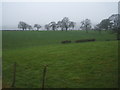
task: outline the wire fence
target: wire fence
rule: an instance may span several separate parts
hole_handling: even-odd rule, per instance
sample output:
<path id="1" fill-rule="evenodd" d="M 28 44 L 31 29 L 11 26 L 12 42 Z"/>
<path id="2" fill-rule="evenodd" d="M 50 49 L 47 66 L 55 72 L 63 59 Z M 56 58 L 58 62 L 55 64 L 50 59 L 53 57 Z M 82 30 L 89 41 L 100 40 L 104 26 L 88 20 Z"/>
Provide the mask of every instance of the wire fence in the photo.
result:
<path id="1" fill-rule="evenodd" d="M 17 79 L 17 77 L 19 75 L 18 73 L 20 72 L 24 74 L 25 77 L 25 73 L 27 70 L 26 69 L 27 69 L 27 67 L 22 67 L 22 65 L 20 65 L 19 64 L 15 62 L 9 65 L 7 68 L 5 68 L 5 70 L 9 67 L 9 69 L 11 73 L 10 73 L 10 77 L 11 77 L 10 81 L 9 81 L 10 82 L 9 85 L 6 84 L 5 86 L 3 83 L 2 88 L 18 88 L 16 87 L 16 84 L 19 81 L 19 79 Z M 44 88 L 47 88 L 45 87 L 45 82 L 46 82 L 47 67 L 48 68 L 48 65 L 39 66 L 42 67 L 41 71 L 42 70 L 42 73 L 41 73 L 42 75 L 39 75 L 40 80 L 39 80 L 40 82 L 39 82 L 39 85 L 42 90 L 44 90 Z M 3 75 L 3 77 L 2 78 L 4 82 L 5 76 Z M 21 75 L 21 78 L 24 77 Z M 20 68 L 22 68 L 21 70 Z M 18 68 L 18 67 L 20 67 Z M 30 80 L 30 78 L 29 79 Z M 28 67 L 29 68 L 29 67 Z M 23 72 L 24 72 L 24 73 Z M 7 73 L 6 73 L 7 74 Z M 28 77 L 29 77 L 29 76 Z"/>

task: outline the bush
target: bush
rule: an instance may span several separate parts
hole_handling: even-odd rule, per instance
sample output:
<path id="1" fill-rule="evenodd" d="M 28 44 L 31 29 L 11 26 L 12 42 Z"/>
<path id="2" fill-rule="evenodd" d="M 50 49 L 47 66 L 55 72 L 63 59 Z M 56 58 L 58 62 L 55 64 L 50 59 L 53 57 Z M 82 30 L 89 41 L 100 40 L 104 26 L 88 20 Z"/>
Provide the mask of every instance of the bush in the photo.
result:
<path id="1" fill-rule="evenodd" d="M 97 40 L 93 39 L 85 39 L 83 40 L 76 40 L 75 43 L 84 42 L 95 41 Z"/>
<path id="2" fill-rule="evenodd" d="M 61 41 L 62 44 L 71 43 L 71 40 L 64 40 L 66 41 Z"/>

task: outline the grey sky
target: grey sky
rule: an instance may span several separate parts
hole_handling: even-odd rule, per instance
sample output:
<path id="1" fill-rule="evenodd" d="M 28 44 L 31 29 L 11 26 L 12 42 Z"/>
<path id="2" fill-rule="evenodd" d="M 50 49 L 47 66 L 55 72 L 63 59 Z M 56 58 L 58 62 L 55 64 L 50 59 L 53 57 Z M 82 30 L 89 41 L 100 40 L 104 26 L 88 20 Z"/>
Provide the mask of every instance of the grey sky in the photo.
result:
<path id="1" fill-rule="evenodd" d="M 75 3 L 71 2 L 33 2 L 4 2 L 2 5 L 2 15 L 3 15 L 2 19 L 3 23 L 2 21 L 3 26 L 8 27 L 17 27 L 17 25 L 19 22 L 20 21 L 25 21 L 27 23 L 32 25 L 32 26 L 37 23 L 43 25 L 48 23 L 52 21 L 58 21 L 62 19 L 64 17 L 69 17 L 69 19 L 76 22 L 80 22 L 84 19 L 88 18 L 91 19 L 92 23 L 94 24 L 98 23 L 103 19 L 107 18 L 113 14 L 119 13 L 118 12 L 118 3 L 116 2 L 73 2 Z"/>

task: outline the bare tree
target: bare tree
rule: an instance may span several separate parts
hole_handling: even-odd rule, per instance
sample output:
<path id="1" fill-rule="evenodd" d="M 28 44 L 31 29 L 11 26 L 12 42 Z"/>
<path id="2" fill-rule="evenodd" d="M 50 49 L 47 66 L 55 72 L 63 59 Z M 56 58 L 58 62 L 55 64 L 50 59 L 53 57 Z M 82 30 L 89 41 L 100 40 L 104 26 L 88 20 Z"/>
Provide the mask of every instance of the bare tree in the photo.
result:
<path id="1" fill-rule="evenodd" d="M 35 24 L 34 27 L 37 28 L 38 31 L 41 27 L 41 25 L 37 24 Z"/>
<path id="2" fill-rule="evenodd" d="M 20 21 L 18 25 L 18 28 L 22 29 L 23 31 L 27 29 L 28 25 L 28 24 L 22 21 Z"/>
<path id="3" fill-rule="evenodd" d="M 75 23 L 75 22 L 70 21 L 69 24 L 69 28 L 72 28 L 74 31 Z"/>
<path id="4" fill-rule="evenodd" d="M 31 25 L 27 25 L 27 27 L 30 31 L 31 30 L 33 29 Z"/>
<path id="5" fill-rule="evenodd" d="M 52 21 L 54 22 L 50 22 L 50 24 L 49 24 L 53 31 L 55 31 L 56 27 L 56 22 Z"/>
<path id="6" fill-rule="evenodd" d="M 112 24 L 111 27 L 112 31 L 117 34 L 117 39 L 120 40 L 120 14 L 114 14 L 110 16 L 109 19 Z"/>
<path id="7" fill-rule="evenodd" d="M 62 20 L 62 28 L 65 28 L 66 32 L 68 30 L 69 26 L 69 18 L 68 17 L 64 17 Z"/>
<path id="8" fill-rule="evenodd" d="M 89 32 L 87 31 L 91 29 L 91 23 L 90 19 L 86 19 L 82 21 L 81 22 L 81 27 L 79 27 L 83 30 L 86 30 L 86 34 L 87 33 Z"/>
<path id="9" fill-rule="evenodd" d="M 98 24 L 94 26 L 94 30 L 100 31 L 98 32 L 101 33 L 102 29 L 100 28 L 100 24 Z"/>
<path id="10" fill-rule="evenodd" d="M 109 19 L 103 19 L 100 23 L 100 28 L 104 30 L 107 30 L 111 28 L 112 22 L 111 24 Z"/>
<path id="11" fill-rule="evenodd" d="M 47 28 L 47 32 L 50 28 L 49 24 L 46 24 L 45 27 L 46 30 Z"/>
<path id="12" fill-rule="evenodd" d="M 57 24 L 57 26 L 59 29 L 60 27 L 63 32 L 63 26 L 62 21 L 58 21 Z"/>

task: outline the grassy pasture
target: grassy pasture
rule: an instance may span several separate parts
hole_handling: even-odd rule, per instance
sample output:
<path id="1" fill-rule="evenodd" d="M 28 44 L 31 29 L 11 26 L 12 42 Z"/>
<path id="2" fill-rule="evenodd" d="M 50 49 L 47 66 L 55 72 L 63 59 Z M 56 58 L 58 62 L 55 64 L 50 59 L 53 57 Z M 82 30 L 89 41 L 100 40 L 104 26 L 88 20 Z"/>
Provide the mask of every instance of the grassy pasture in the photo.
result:
<path id="1" fill-rule="evenodd" d="M 26 88 L 30 87 L 34 88 L 37 87 L 37 88 L 41 87 L 43 65 L 48 64 L 47 75 L 46 80 L 45 87 L 50 88 L 98 88 L 96 87 L 103 88 L 113 88 L 118 87 L 117 85 L 118 81 L 117 77 L 118 73 L 117 69 L 118 65 L 117 61 L 118 53 L 117 51 L 118 47 L 118 41 L 116 40 L 116 36 L 107 32 L 102 32 L 100 35 L 99 33 L 94 31 L 90 31 L 89 33 L 85 33 L 85 31 L 70 31 L 66 32 L 56 31 L 23 31 L 3 31 L 3 83 L 9 85 L 11 85 L 12 79 L 12 70 L 13 62 L 17 62 L 16 88 L 17 87 L 22 88 L 26 87 Z M 87 39 L 89 38 L 94 38 L 98 41 L 92 42 L 79 43 L 61 44 L 60 42 L 63 40 L 71 40 L 73 41 L 81 39 Z M 111 41 L 106 41 L 106 40 L 110 40 Z"/>
<path id="2" fill-rule="evenodd" d="M 67 31 L 69 32 L 63 31 L 65 32 L 59 31 L 3 31 L 3 49 L 13 49 L 17 48 L 16 49 L 24 47 L 28 47 L 41 46 L 50 45 L 57 44 L 55 45 L 60 44 L 61 41 L 64 40 L 73 40 L 71 41 L 82 39 L 87 39 L 94 38 L 98 41 L 113 40 L 117 39 L 115 38 L 117 37 L 113 34 L 110 34 L 110 32 L 102 32 L 102 34 L 98 34 L 100 33 L 96 31 L 89 31 L 91 32 L 87 34 L 85 31 Z"/>

